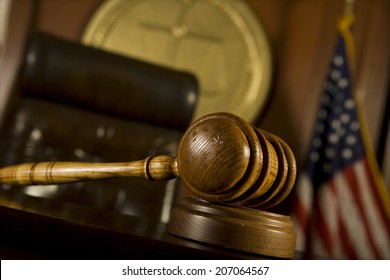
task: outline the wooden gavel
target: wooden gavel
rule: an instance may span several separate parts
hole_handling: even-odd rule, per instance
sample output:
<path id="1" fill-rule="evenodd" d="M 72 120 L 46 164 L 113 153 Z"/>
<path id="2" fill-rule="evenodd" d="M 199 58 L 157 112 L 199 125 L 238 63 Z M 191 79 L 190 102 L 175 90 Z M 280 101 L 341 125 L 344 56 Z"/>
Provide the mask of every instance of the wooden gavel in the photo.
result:
<path id="1" fill-rule="evenodd" d="M 260 239 L 267 235 L 266 241 L 262 240 L 258 247 L 253 245 L 253 240 L 242 245 L 243 241 L 231 248 L 273 256 L 292 257 L 295 245 L 295 234 L 290 220 L 284 216 L 260 211 L 276 205 L 286 198 L 294 185 L 296 174 L 296 165 L 294 155 L 286 143 L 278 137 L 257 128 L 235 115 L 228 113 L 214 113 L 203 117 L 194 122 L 184 134 L 179 145 L 177 157 L 165 156 L 149 157 L 140 161 L 120 163 L 93 163 L 59 162 L 25 163 L 0 169 L 0 183 L 13 185 L 50 184 L 68 183 L 86 180 L 121 177 L 142 177 L 152 180 L 164 180 L 180 178 L 187 187 L 202 200 L 187 199 L 184 207 L 179 205 L 178 212 L 174 213 L 171 231 L 176 235 L 226 247 L 236 243 L 233 239 L 254 234 L 243 231 L 234 234 L 230 241 L 219 244 L 222 235 L 226 238 L 225 228 L 229 228 L 232 221 L 226 221 L 226 227 L 221 225 L 221 221 L 233 213 L 240 213 L 236 225 L 242 228 L 245 223 L 256 228 L 256 234 L 262 232 Z M 209 222 L 203 227 L 206 233 L 199 233 L 200 226 L 190 231 L 187 223 L 192 220 L 199 225 L 199 217 L 196 211 Z M 214 237 L 209 237 L 211 229 L 214 233 Z M 287 242 L 282 242 L 277 238 L 281 237 Z M 275 250 L 278 245 L 281 249 Z M 194 231 L 199 234 L 194 236 Z M 187 210 L 192 207 L 192 211 Z"/>
<path id="2" fill-rule="evenodd" d="M 180 143 L 177 158 L 166 156 L 149 157 L 140 161 L 117 163 L 48 162 L 34 163 L 26 163 L 7 167 L 0 169 L 0 183 L 14 185 L 37 185 L 69 183 L 86 180 L 120 177 L 142 177 L 152 180 L 168 180 L 176 177 L 181 178 L 186 186 L 199 197 L 211 202 L 222 202 L 251 207 L 263 205 L 267 207 L 275 205 L 284 199 L 288 194 L 294 182 L 296 165 L 293 154 L 285 142 L 271 134 L 260 130 L 234 115 L 226 113 L 217 113 L 205 116 L 194 122 L 185 133 Z"/>

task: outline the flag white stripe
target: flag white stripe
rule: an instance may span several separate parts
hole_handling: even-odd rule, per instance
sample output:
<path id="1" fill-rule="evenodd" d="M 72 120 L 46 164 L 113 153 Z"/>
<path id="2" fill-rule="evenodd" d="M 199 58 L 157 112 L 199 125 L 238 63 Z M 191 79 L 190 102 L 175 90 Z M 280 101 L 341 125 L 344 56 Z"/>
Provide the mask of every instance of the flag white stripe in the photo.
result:
<path id="1" fill-rule="evenodd" d="M 331 186 L 326 182 L 319 190 L 318 196 L 319 198 L 319 207 L 322 214 L 321 214 L 331 237 L 332 243 L 332 251 L 335 253 L 339 244 L 338 227 L 338 214 L 337 214 L 339 207 L 338 203 L 338 199 L 334 192 L 332 191 Z M 341 258 L 341 254 L 340 256 L 334 256 L 337 258 Z"/>
<path id="2" fill-rule="evenodd" d="M 305 171 L 299 178 L 297 191 L 297 195 L 299 199 L 305 213 L 308 214 L 312 212 L 313 191 L 313 187 L 309 176 Z"/>
<path id="3" fill-rule="evenodd" d="M 362 201 L 369 225 L 369 230 L 373 236 L 373 240 L 378 250 L 381 254 L 381 258 L 386 259 L 390 259 L 390 239 L 389 234 L 383 224 L 378 211 L 377 205 L 375 205 L 375 200 L 372 195 L 371 188 L 376 187 L 370 185 L 366 175 L 366 171 L 364 165 L 362 161 L 358 161 L 353 167 L 356 175 L 358 184 L 357 184 L 360 194 L 361 192 Z"/>
<path id="4" fill-rule="evenodd" d="M 295 246 L 296 251 L 303 252 L 306 250 L 306 237 L 305 233 L 302 228 L 302 227 L 297 218 L 295 214 L 291 214 L 291 216 L 292 220 L 295 225 L 295 230 L 297 235 L 296 244 L 296 248 Z"/>
<path id="5" fill-rule="evenodd" d="M 348 236 L 356 251 L 357 257 L 361 259 L 374 259 L 368 240 L 367 235 L 361 220 L 354 198 L 347 186 L 348 183 L 344 176 L 343 172 L 340 172 L 335 175 L 334 179 L 335 185 L 335 190 L 337 194 L 339 201 L 340 210 L 340 214 L 342 221 L 345 225 Z"/>
<path id="6" fill-rule="evenodd" d="M 312 208 L 313 191 L 313 187 L 310 178 L 306 172 L 303 172 L 299 177 L 296 191 L 297 199 L 300 205 L 305 216 L 309 219 L 311 214 Z M 297 216 L 293 212 L 292 219 L 295 224 L 295 227 L 297 234 L 296 250 L 301 251 L 306 250 L 306 234 L 303 226 Z M 307 221 L 307 224 L 311 224 L 309 220 Z"/>

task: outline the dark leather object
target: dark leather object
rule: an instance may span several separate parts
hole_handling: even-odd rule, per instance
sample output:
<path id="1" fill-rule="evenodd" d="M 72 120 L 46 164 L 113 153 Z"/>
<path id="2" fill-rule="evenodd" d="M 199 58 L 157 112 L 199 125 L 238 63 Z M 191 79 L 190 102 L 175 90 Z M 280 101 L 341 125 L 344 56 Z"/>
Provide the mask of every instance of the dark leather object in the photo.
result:
<path id="1" fill-rule="evenodd" d="M 174 70 L 119 55 L 58 38 L 40 31 L 31 35 L 27 45 L 22 71 L 21 82 L 23 95 L 35 97 L 70 105 L 122 118 L 140 121 L 185 130 L 192 118 L 197 99 L 198 86 L 196 77 L 189 73 Z"/>

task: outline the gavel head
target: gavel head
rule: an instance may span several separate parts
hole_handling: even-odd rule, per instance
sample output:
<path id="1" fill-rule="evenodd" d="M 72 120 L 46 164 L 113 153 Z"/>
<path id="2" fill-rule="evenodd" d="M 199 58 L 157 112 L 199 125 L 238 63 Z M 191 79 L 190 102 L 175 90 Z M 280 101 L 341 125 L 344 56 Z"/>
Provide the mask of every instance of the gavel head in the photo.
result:
<path id="1" fill-rule="evenodd" d="M 191 198 L 185 198 L 174 208 L 168 230 L 171 234 L 184 238 L 227 248 L 261 255 L 285 258 L 291 258 L 295 255 L 296 236 L 291 218 L 283 215 L 262 211 L 281 202 L 289 193 L 294 183 L 296 174 L 296 165 L 293 153 L 283 140 L 267 132 L 260 130 L 238 117 L 228 113 L 215 113 L 203 117 L 193 123 L 183 136 L 179 146 L 177 158 L 177 167 L 180 177 L 185 185 L 201 199 Z"/>
<path id="2" fill-rule="evenodd" d="M 182 181 L 192 192 L 201 198 L 211 202 L 223 202 L 243 206 L 264 209 L 274 206 L 286 198 L 293 186 L 296 175 L 296 164 L 294 156 L 287 144 L 278 137 L 257 128 L 235 115 L 228 113 L 214 113 L 203 117 L 194 122 L 184 134 L 180 143 L 177 158 L 178 167 Z"/>

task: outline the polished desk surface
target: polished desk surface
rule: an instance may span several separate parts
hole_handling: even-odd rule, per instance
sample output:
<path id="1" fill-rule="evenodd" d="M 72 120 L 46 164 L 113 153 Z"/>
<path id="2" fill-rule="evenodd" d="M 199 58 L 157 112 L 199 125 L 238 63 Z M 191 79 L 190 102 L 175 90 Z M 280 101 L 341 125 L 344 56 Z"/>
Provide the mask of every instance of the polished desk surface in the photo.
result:
<path id="1" fill-rule="evenodd" d="M 8 198 L 4 197 L 0 199 L 2 205 L 9 205 L 0 207 L 0 259 L 7 259 L 263 259 L 268 258 L 264 256 L 254 255 L 199 243 L 173 236 L 167 232 L 167 223 L 150 221 L 137 217 L 104 211 L 94 210 L 78 205 L 61 205 L 43 200 L 39 198 L 30 198 L 23 202 L 23 208 L 15 200 L 6 202 Z"/>

